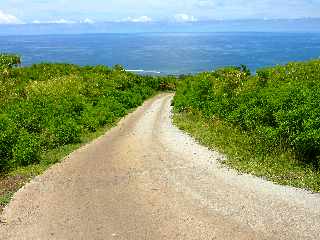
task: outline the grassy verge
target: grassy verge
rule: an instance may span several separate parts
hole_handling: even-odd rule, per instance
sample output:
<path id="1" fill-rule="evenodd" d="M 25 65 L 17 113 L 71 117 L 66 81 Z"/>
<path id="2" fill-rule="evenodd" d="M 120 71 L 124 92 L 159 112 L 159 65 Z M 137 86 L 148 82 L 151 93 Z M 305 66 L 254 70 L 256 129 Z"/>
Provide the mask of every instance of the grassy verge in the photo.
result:
<path id="1" fill-rule="evenodd" d="M 213 119 L 209 121 L 198 113 L 189 113 L 183 112 L 174 114 L 174 123 L 182 130 L 190 134 L 200 143 L 225 154 L 228 158 L 222 163 L 241 172 L 251 174 L 262 177 L 279 184 L 292 186 L 307 189 L 316 192 L 320 192 L 320 172 L 314 169 L 312 166 L 306 165 L 298 161 L 291 152 L 280 149 L 271 153 L 261 150 L 261 142 L 258 141 L 256 136 L 251 136 L 237 128 L 219 120 Z"/>

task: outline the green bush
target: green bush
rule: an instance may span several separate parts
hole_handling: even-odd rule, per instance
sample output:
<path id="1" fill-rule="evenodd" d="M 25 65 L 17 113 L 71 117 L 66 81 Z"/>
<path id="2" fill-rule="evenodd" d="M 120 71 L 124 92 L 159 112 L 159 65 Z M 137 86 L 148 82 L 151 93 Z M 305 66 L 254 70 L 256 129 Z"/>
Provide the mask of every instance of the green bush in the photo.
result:
<path id="1" fill-rule="evenodd" d="M 14 67 L 19 65 L 21 63 L 20 56 L 17 55 L 3 54 L 4 53 L 0 54 L 0 70 L 2 74 L 7 75 L 8 75 L 10 70 Z"/>
<path id="2" fill-rule="evenodd" d="M 52 141 L 53 146 L 58 146 L 75 143 L 80 143 L 81 129 L 77 124 L 74 119 L 70 118 L 58 118 L 60 119 L 55 119 L 49 126 L 47 131 L 51 137 Z"/>
<path id="3" fill-rule="evenodd" d="M 10 160 L 11 160 L 13 156 L 12 152 L 12 148 L 16 142 L 17 136 L 17 131 L 18 129 L 14 122 L 5 115 L 0 115 L 0 130 L 1 128 L 0 135 L 0 168 L 2 169 L 6 169 L 11 167 L 10 164 Z"/>
<path id="4" fill-rule="evenodd" d="M 40 132 L 42 127 L 44 114 L 43 116 L 43 110 L 40 105 L 35 104 L 32 102 L 27 100 L 23 100 L 21 101 L 17 101 L 13 104 L 10 107 L 7 111 L 8 117 L 14 122 L 15 122 L 18 127 L 27 129 L 30 132 Z"/>
<path id="5" fill-rule="evenodd" d="M 34 163 L 38 163 L 40 159 L 39 160 L 40 152 L 40 143 L 38 138 L 36 134 L 29 133 L 27 130 L 23 129 L 20 132 L 15 144 L 14 145 L 12 150 L 13 158 L 11 162 L 11 166 L 26 166 Z"/>
<path id="6" fill-rule="evenodd" d="M 91 105 L 87 106 L 82 116 L 81 121 L 82 125 L 88 130 L 92 132 L 94 132 L 99 128 L 107 124 L 112 124 L 116 119 L 115 115 L 114 117 L 114 112 L 110 111 L 108 106 L 104 106 L 103 104 L 99 104 L 95 106 Z M 117 111 L 116 109 L 115 112 Z"/>

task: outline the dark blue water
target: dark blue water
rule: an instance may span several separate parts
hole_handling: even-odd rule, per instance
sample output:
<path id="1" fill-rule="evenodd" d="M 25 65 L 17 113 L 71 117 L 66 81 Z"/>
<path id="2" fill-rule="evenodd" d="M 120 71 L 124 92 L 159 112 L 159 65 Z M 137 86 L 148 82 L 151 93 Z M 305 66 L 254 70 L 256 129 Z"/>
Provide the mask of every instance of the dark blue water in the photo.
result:
<path id="1" fill-rule="evenodd" d="M 254 71 L 258 68 L 286 63 L 290 61 L 300 61 L 320 57 L 320 33 L 205 33 L 163 34 L 101 34 L 34 36 L 14 36 L 0 37 L 0 52 L 19 53 L 22 57 L 24 65 L 42 62 L 64 62 L 85 65 L 91 65 L 104 64 L 110 66 L 121 63 L 126 69 L 137 70 L 155 71 L 164 74 L 177 74 L 194 73 L 229 65 L 237 65 L 244 64 Z"/>

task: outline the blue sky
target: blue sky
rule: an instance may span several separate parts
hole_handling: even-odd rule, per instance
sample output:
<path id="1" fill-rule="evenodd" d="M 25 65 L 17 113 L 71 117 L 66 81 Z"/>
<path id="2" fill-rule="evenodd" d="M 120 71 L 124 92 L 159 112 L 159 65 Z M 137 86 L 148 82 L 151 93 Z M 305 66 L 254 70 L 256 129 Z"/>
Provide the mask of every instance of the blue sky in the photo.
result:
<path id="1" fill-rule="evenodd" d="M 316 18 L 320 17 L 320 0 L 219 0 L 89 0 L 0 0 L 0 23 L 71 23 L 80 22 L 91 23 L 103 21 L 127 21 L 138 22 L 161 21 L 172 21 L 181 22 L 224 19 L 222 20 L 237 19 L 252 19 L 295 18 Z"/>

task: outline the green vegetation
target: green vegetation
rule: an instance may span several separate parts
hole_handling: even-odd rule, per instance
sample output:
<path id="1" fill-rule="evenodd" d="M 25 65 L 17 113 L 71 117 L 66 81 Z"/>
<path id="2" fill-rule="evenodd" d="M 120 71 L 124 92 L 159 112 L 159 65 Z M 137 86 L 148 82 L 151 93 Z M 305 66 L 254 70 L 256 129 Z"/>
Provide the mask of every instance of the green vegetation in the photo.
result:
<path id="1" fill-rule="evenodd" d="M 228 157 L 227 164 L 243 172 L 264 176 L 276 182 L 310 189 L 316 191 L 320 191 L 320 80 L 320 59 L 308 62 L 293 63 L 283 66 L 259 70 L 255 76 L 251 76 L 249 71 L 243 65 L 240 69 L 232 67 L 204 73 L 194 76 L 190 76 L 179 82 L 174 102 L 174 107 L 176 112 L 175 121 L 178 126 L 194 135 L 200 142 L 226 153 Z"/>
<path id="2" fill-rule="evenodd" d="M 12 68 L 19 65 L 21 63 L 20 58 L 18 55 L 14 55 L 0 54 L 0 72 L 5 75 L 7 75 Z"/>
<path id="3" fill-rule="evenodd" d="M 163 77 L 141 76 L 126 72 L 119 64 L 112 69 L 104 66 L 88 67 L 65 64 L 39 64 L 22 68 L 14 68 L 21 62 L 17 56 L 5 55 L 0 55 L 1 68 L 6 69 L 0 76 L 0 172 L 7 172 L 17 168 L 37 164 L 42 162 L 43 153 L 68 145 L 81 143 L 83 137 L 91 132 L 95 132 L 104 126 L 111 126 L 120 118 L 126 115 L 130 110 L 142 104 L 145 99 L 162 90 L 174 90 L 176 78 L 172 77 Z"/>

